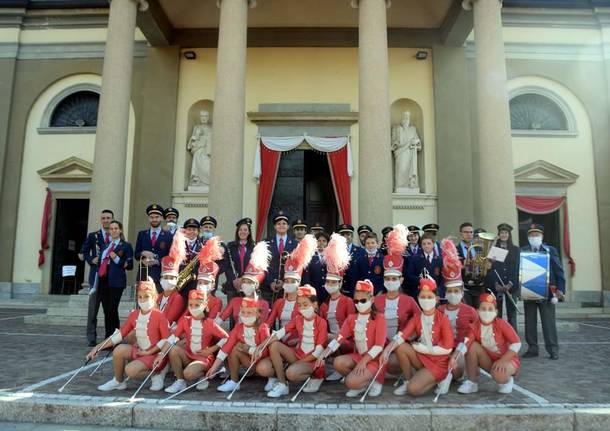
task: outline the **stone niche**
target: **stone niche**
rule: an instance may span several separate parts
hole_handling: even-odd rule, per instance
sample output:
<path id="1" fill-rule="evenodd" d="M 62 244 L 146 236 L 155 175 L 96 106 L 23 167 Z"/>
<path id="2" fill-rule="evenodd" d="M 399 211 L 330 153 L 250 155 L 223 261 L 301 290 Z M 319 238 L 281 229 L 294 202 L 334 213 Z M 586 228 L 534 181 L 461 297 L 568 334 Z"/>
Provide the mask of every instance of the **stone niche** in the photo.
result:
<path id="1" fill-rule="evenodd" d="M 392 128 L 397 125 L 400 125 L 402 120 L 402 114 L 407 111 L 411 113 L 410 124 L 416 128 L 421 144 L 421 150 L 417 152 L 417 168 L 418 176 L 417 181 L 414 187 L 396 187 L 396 180 L 395 163 L 392 167 L 394 183 L 394 193 L 398 196 L 409 196 L 418 195 L 421 193 L 426 193 L 426 174 L 425 170 L 426 142 L 424 134 L 424 124 L 423 111 L 420 105 L 414 100 L 407 98 L 401 98 L 394 101 L 391 105 L 391 120 Z M 394 154 L 392 159 L 394 162 Z"/>

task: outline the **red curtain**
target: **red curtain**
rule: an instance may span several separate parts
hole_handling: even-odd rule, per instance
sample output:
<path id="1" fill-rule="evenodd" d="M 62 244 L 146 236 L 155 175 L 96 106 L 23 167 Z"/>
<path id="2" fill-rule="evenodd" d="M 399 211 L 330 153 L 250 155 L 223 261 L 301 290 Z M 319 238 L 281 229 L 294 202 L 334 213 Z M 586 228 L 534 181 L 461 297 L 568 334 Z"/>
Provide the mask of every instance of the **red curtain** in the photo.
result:
<path id="1" fill-rule="evenodd" d="M 350 187 L 350 180 L 347 169 L 348 163 L 348 148 L 347 145 L 339 150 L 327 153 L 333 186 L 336 198 L 343 223 L 351 224 L 351 210 Z"/>
<path id="2" fill-rule="evenodd" d="M 52 209 L 52 196 L 51 192 L 49 188 L 46 189 L 47 192 L 46 195 L 43 209 L 43 213 L 41 225 L 41 232 L 40 247 L 38 261 L 38 266 L 41 267 L 45 263 L 45 259 L 44 250 L 49 249 L 48 238 L 48 232 L 50 224 Z"/>
<path id="3" fill-rule="evenodd" d="M 281 153 L 282 152 L 270 150 L 259 142 L 260 147 L 261 163 L 261 176 L 259 182 L 257 216 L 256 240 L 260 242 L 268 214 L 275 184 Z"/>
<path id="4" fill-rule="evenodd" d="M 575 272 L 575 262 L 571 256 L 571 252 L 569 228 L 568 208 L 565 197 L 522 196 L 517 196 L 516 199 L 518 209 L 533 214 L 548 214 L 558 210 L 559 208 L 563 206 L 564 225 L 563 234 L 563 250 L 569 263 L 571 276 L 573 276 Z"/>

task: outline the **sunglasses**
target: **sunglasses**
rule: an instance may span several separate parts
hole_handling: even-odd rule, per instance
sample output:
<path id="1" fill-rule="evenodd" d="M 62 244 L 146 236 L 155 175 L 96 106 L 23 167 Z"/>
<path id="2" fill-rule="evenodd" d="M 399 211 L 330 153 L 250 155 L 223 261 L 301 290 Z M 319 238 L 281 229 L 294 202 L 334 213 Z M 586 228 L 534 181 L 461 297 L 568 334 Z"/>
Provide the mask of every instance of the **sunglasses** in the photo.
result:
<path id="1" fill-rule="evenodd" d="M 368 299 L 353 299 L 354 304 L 364 304 L 370 300 Z"/>

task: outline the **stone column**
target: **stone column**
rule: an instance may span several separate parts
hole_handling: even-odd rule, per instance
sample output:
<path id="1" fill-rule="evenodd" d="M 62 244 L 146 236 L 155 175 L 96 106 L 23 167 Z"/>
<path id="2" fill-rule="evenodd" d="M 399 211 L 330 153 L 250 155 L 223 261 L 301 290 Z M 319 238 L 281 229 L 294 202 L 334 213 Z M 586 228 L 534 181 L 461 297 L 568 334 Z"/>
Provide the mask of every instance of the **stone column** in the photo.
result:
<path id="1" fill-rule="evenodd" d="M 388 84 L 389 79 L 388 66 L 388 54 L 386 10 L 390 2 L 385 0 L 352 0 L 352 6 L 359 8 L 359 123 L 358 218 L 359 225 L 365 223 L 378 229 L 393 224 L 392 211 L 392 198 L 393 186 L 390 126 L 390 110 Z"/>
<path id="2" fill-rule="evenodd" d="M 476 88 L 478 149 L 475 159 L 477 176 L 474 178 L 478 188 L 475 198 L 477 225 L 494 232 L 499 222 L 507 222 L 517 228 L 517 219 L 513 165 L 511 129 L 507 87 L 507 78 L 502 30 L 501 10 L 502 4 L 500 0 L 468 0 L 463 2 L 465 9 L 473 9 L 476 56 Z"/>
<path id="3" fill-rule="evenodd" d="M 126 157 L 130 107 L 134 44 L 137 9 L 146 10 L 148 4 L 143 0 L 111 0 L 102 78 L 102 86 L 99 106 L 94 157 L 94 168 L 91 186 L 89 214 L 89 231 L 98 229 L 100 212 L 106 208 L 113 210 L 116 219 L 127 222 L 123 217 Z"/>
<path id="4" fill-rule="evenodd" d="M 245 103 L 245 90 L 248 6 L 254 7 L 257 3 L 247 0 L 219 0 L 220 14 L 213 121 L 214 132 L 213 137 L 208 214 L 214 216 L 218 221 L 218 232 L 226 241 L 231 238 L 235 222 L 242 217 L 243 183 Z"/>

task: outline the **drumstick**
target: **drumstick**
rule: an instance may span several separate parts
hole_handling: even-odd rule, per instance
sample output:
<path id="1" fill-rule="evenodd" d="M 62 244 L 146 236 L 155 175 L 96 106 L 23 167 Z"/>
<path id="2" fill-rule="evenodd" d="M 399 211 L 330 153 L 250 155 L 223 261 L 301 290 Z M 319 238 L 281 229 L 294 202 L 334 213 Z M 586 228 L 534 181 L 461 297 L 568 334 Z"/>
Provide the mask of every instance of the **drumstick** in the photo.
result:
<path id="1" fill-rule="evenodd" d="M 514 300 L 514 299 L 510 293 L 511 292 L 506 291 L 505 294 L 509 299 L 519 314 L 523 314 Z M 499 280 L 502 286 L 505 288 L 507 287 L 504 283 L 500 276 L 498 272 L 494 268 L 494 272 Z"/>
<path id="2" fill-rule="evenodd" d="M 167 401 L 176 397 L 197 385 L 213 378 L 217 375 L 227 370 L 223 366 L 222 368 L 214 373 L 210 376 L 202 379 L 193 384 L 178 392 L 174 394 L 173 394 L 166 398 L 161 400 L 160 403 Z"/>
<path id="3" fill-rule="evenodd" d="M 138 388 L 134 394 L 130 397 L 129 402 L 134 401 L 137 395 L 140 391 L 144 385 L 156 370 L 157 366 L 155 365 L 145 379 Z M 170 344 L 170 346 L 168 350 L 162 355 L 161 359 L 161 363 L 162 361 L 172 349 L 175 345 L 176 344 Z"/>
<path id="4" fill-rule="evenodd" d="M 231 400 L 231 399 L 233 395 L 239 387 L 242 382 L 248 374 L 252 368 L 258 361 L 258 359 L 252 361 L 246 372 L 240 379 L 235 387 L 228 396 L 226 400 Z M 260 355 L 262 356 L 262 354 L 269 343 L 274 336 L 274 334 L 273 334 L 268 337 L 260 351 Z"/>

